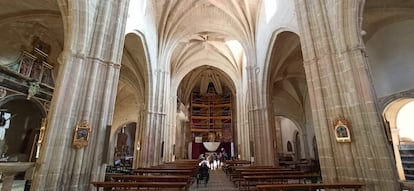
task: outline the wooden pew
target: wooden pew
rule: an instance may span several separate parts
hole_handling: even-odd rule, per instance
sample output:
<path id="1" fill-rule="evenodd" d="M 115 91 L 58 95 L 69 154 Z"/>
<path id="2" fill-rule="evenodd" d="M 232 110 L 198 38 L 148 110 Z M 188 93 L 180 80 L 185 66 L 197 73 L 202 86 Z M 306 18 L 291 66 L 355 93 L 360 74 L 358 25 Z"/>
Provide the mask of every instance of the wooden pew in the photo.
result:
<path id="1" fill-rule="evenodd" d="M 281 174 L 275 174 L 271 175 L 259 175 L 247 176 L 243 176 L 243 181 L 242 179 L 239 183 L 239 187 L 242 188 L 247 188 L 248 191 L 250 188 L 260 184 L 287 184 L 285 183 L 291 184 L 292 182 L 293 181 L 297 183 L 306 183 L 306 180 L 316 181 L 319 177 L 319 175 L 315 174 L 287 174 L 289 175 Z"/>
<path id="2" fill-rule="evenodd" d="M 144 169 L 142 170 L 151 169 L 149 170 L 156 169 L 160 169 L 177 170 L 193 170 L 200 167 L 196 166 L 183 166 L 167 165 L 160 165 L 158 166 L 149 167 L 143 168 L 137 168 L 136 170 Z"/>
<path id="3" fill-rule="evenodd" d="M 299 171 L 297 170 L 291 169 L 281 168 L 277 168 L 272 167 L 268 168 L 245 168 L 237 169 L 234 171 L 247 172 L 255 172 L 272 171 Z M 301 172 L 303 172 L 302 170 Z"/>
<path id="4" fill-rule="evenodd" d="M 287 175 L 291 175 L 306 174 L 305 172 L 301 171 L 292 170 L 290 171 L 243 171 L 239 173 L 242 175 L 248 175 L 252 176 L 257 175 L 282 175 L 280 174 Z"/>
<path id="5" fill-rule="evenodd" d="M 251 165 L 251 161 L 243 160 L 227 160 L 225 161 L 224 162 L 222 168 L 227 175 L 228 172 L 230 167 L 235 166 L 249 166 Z"/>
<path id="6" fill-rule="evenodd" d="M 232 166 L 237 165 L 250 165 L 251 163 L 250 161 L 244 160 L 226 160 L 225 163 Z"/>
<path id="7" fill-rule="evenodd" d="M 181 159 L 179 160 L 167 162 L 163 163 L 166 164 L 193 164 L 198 165 L 199 161 L 198 159 Z"/>
<path id="8" fill-rule="evenodd" d="M 158 181 L 163 182 L 188 182 L 188 184 L 191 184 L 192 182 L 192 177 L 188 176 L 181 176 L 161 175 L 157 176 L 151 175 L 112 175 L 110 178 L 115 181 L 124 182 L 154 182 Z"/>
<path id="9" fill-rule="evenodd" d="M 310 191 L 316 189 L 349 189 L 360 190 L 364 185 L 365 184 L 357 183 L 317 183 L 313 184 L 260 184 L 256 185 L 256 188 L 260 191 L 275 191 L 273 190 L 281 191 L 285 191 L 295 189 L 307 189 Z"/>
<path id="10" fill-rule="evenodd" d="M 148 188 L 146 189 L 153 188 L 168 188 L 183 189 L 188 190 L 188 186 L 193 183 L 193 179 L 196 175 L 199 169 L 197 160 L 187 160 L 183 161 L 178 161 L 170 162 L 155 166 L 147 168 L 140 168 L 132 170 L 133 174 L 141 174 L 139 175 L 131 175 L 119 174 L 107 173 L 105 179 L 111 181 L 105 182 L 90 182 L 99 190 L 100 187 L 107 188 Z"/>
<path id="11" fill-rule="evenodd" d="M 156 189 L 160 189 L 164 188 L 181 190 L 185 190 L 187 191 L 189 186 L 187 182 L 162 182 L 158 181 L 156 182 L 91 182 L 97 189 L 97 191 L 99 191 L 99 188 L 103 188 L 103 189 L 107 188 L 112 189 L 138 189 L 142 188 L 151 189 L 149 188 Z"/>
<path id="12" fill-rule="evenodd" d="M 136 174 L 142 175 L 145 174 L 156 174 L 173 175 L 188 175 L 194 177 L 196 174 L 196 170 L 190 169 L 162 169 L 152 168 L 148 168 L 146 169 L 135 169 L 132 171 Z"/>
<path id="13" fill-rule="evenodd" d="M 237 171 L 260 171 L 264 170 L 266 171 L 268 170 L 287 171 L 293 170 L 294 169 L 278 167 L 274 166 L 229 166 L 226 172 L 228 174 L 232 174 Z"/>
<path id="14" fill-rule="evenodd" d="M 306 183 L 306 180 L 317 180 L 319 177 L 319 175 L 315 174 L 292 174 L 288 175 L 280 174 L 276 174 L 274 175 L 261 175 L 247 176 L 243 176 L 243 178 L 247 183 L 249 186 L 250 184 L 248 183 L 253 183 L 268 182 L 288 183 L 289 180 L 294 180 L 298 182 L 296 183 Z"/>
<path id="15" fill-rule="evenodd" d="M 305 172 L 288 169 L 276 169 L 273 168 L 269 169 L 239 169 L 234 172 L 235 173 L 228 175 L 230 176 L 230 180 L 235 181 L 241 181 L 243 180 L 242 176 L 247 175 L 253 176 L 254 175 L 269 175 L 286 174 L 284 175 L 293 174 L 305 174 Z"/>
<path id="16" fill-rule="evenodd" d="M 235 168 L 233 173 L 228 176 L 230 176 L 230 180 L 233 181 L 235 185 L 239 187 L 242 186 L 242 187 L 246 186 L 248 189 L 249 185 L 256 185 L 252 182 L 253 180 L 246 181 L 246 179 L 242 176 L 246 176 L 253 177 L 250 179 L 254 179 L 255 176 L 262 176 L 263 179 L 265 175 L 266 176 L 270 176 L 277 177 L 274 179 L 277 179 L 284 180 L 279 177 L 285 177 L 288 175 L 301 175 L 308 176 L 310 175 L 305 173 L 305 172 L 292 169 L 288 168 L 281 168 L 277 166 L 264 167 L 260 166 L 258 167 L 250 166 L 252 167 L 236 168 Z M 312 174 L 311 176 L 314 177 L 319 177 L 319 175 Z"/>

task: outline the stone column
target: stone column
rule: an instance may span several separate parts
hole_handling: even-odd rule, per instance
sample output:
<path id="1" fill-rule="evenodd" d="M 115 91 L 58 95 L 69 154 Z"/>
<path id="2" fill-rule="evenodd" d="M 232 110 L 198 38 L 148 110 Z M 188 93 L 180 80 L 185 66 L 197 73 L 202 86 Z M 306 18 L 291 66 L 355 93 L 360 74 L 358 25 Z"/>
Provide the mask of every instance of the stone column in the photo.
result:
<path id="1" fill-rule="evenodd" d="M 395 163 L 397 168 L 398 174 L 400 180 L 406 180 L 404 172 L 404 169 L 402 165 L 401 156 L 399 149 L 399 147 L 398 147 L 400 143 L 399 144 L 400 139 L 399 135 L 400 133 L 398 128 L 396 127 L 392 127 L 391 125 L 391 133 L 393 146 L 394 154 L 396 162 Z"/>
<path id="2" fill-rule="evenodd" d="M 276 116 L 274 116 L 275 126 L 275 134 L 274 147 L 276 147 L 275 149 L 278 154 L 283 153 L 283 144 L 282 139 L 283 141 L 282 134 L 281 125 L 281 121 L 280 117 Z"/>
<path id="3" fill-rule="evenodd" d="M 188 108 L 183 104 L 185 103 L 180 102 L 178 108 L 179 106 L 179 110 L 176 111 L 180 112 L 176 115 L 176 123 L 175 121 L 176 126 L 175 141 L 176 139 L 174 153 L 176 157 L 176 159 L 183 159 L 187 158 L 188 155 L 186 151 L 187 151 L 187 146 L 186 141 L 191 141 L 191 135 L 190 138 L 187 138 L 187 132 L 190 132 L 190 127 L 186 126 L 189 122 L 189 113 Z M 175 96 L 173 100 L 175 99 L 175 102 L 177 102 L 177 97 Z"/>
<path id="4" fill-rule="evenodd" d="M 399 190 L 395 168 L 392 155 L 376 109 L 373 87 L 369 77 L 367 60 L 365 56 L 364 46 L 361 37 L 361 19 L 364 4 L 364 0 L 324 0 L 320 1 L 308 0 L 296 0 L 296 11 L 298 15 L 298 20 L 302 49 L 312 111 L 322 173 L 323 182 L 362 182 L 366 184 L 365 190 L 380 191 Z M 340 143 L 336 141 L 333 130 L 333 120 L 339 115 L 350 121 L 351 135 L 351 143 Z"/>
<path id="5" fill-rule="evenodd" d="M 270 130 L 269 125 L 268 112 L 267 107 L 264 106 L 264 95 L 262 95 L 262 83 L 260 83 L 259 76 L 260 68 L 253 66 L 247 66 L 247 75 L 249 96 L 250 100 L 249 101 L 248 115 L 249 123 L 249 127 L 252 130 L 254 143 L 253 148 L 255 164 L 260 165 L 274 165 L 274 156 L 273 141 Z"/>
<path id="6" fill-rule="evenodd" d="M 167 102 L 167 98 L 169 90 L 167 87 L 168 85 L 167 81 L 170 74 L 160 69 L 158 69 L 155 76 L 156 78 L 153 83 L 155 86 L 149 98 L 149 106 L 150 106 L 148 114 L 148 125 L 145 131 L 144 145 L 144 149 L 143 153 L 146 153 L 145 163 L 144 161 L 145 166 L 151 166 L 160 164 L 163 160 L 161 156 L 162 148 L 166 149 L 166 144 L 163 133 L 165 129 L 166 123 L 167 108 L 166 106 Z M 161 144 L 164 142 L 164 145 Z"/>
<path id="7" fill-rule="evenodd" d="M 137 125 L 137 129 L 135 135 L 136 136 L 135 141 L 134 158 L 134 163 L 133 168 L 137 168 L 143 166 L 144 166 L 144 161 L 146 153 L 143 152 L 143 141 L 145 138 L 144 134 L 145 135 L 144 130 L 146 126 L 146 116 L 148 115 L 146 110 L 141 110 L 140 113 L 139 119 Z M 139 107 L 141 108 L 146 108 L 145 104 L 144 106 Z"/>
<path id="8" fill-rule="evenodd" d="M 58 190 L 71 190 L 75 191 L 92 190 L 91 181 L 103 180 L 106 166 L 102 161 L 106 128 L 111 125 L 119 76 L 120 64 L 124 39 L 124 33 L 128 4 L 127 0 L 112 1 L 98 0 L 93 3 L 81 0 L 67 1 L 61 0 L 59 4 L 65 26 L 65 44 L 59 60 L 61 64 L 48 117 L 48 126 L 40 156 L 37 163 L 31 190 L 53 191 Z M 87 146 L 79 149 L 74 148 L 73 143 L 74 130 L 80 120 L 86 120 L 91 128 L 90 138 Z"/>
<path id="9" fill-rule="evenodd" d="M 233 121 L 231 122 L 235 125 L 234 129 L 235 128 L 237 132 L 237 142 L 235 142 L 237 148 L 238 154 L 239 156 L 240 154 L 240 159 L 249 160 L 250 160 L 250 142 L 251 140 L 249 136 L 250 132 L 249 131 L 248 119 L 246 109 L 246 100 L 242 93 L 244 91 L 240 89 L 241 90 L 238 90 L 236 102 L 237 102 L 237 113 L 236 111 L 237 118 L 236 116 L 237 121 Z"/>
<path id="10" fill-rule="evenodd" d="M 177 126 L 177 97 L 170 93 L 170 95 L 168 98 L 168 102 L 166 103 L 168 108 L 167 123 L 164 131 L 165 149 L 164 147 L 165 153 L 163 159 L 163 161 L 170 161 L 174 160 L 175 154 L 173 151 L 175 149 L 173 148 L 177 141 L 176 137 L 177 135 L 177 128 L 179 128 L 179 126 Z"/>

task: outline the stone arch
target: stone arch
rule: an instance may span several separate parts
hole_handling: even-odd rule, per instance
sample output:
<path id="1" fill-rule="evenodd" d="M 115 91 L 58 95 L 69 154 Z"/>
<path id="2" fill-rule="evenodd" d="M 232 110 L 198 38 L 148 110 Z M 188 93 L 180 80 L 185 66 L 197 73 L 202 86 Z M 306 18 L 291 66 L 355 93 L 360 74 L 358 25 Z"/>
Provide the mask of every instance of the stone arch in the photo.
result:
<path id="1" fill-rule="evenodd" d="M 308 129 L 306 128 L 313 126 L 308 121 L 312 121 L 312 117 L 306 112 L 310 106 L 308 96 L 306 76 L 303 67 L 303 59 L 300 40 L 298 34 L 286 28 L 281 28 L 273 33 L 271 44 L 269 47 L 264 68 L 263 80 L 265 85 L 264 91 L 266 96 L 265 102 L 269 105 L 269 116 L 270 124 L 275 124 L 275 127 L 270 128 L 277 132 L 278 125 L 277 127 L 275 116 L 283 116 L 292 120 L 297 126 L 301 136 L 301 141 L 297 148 L 301 148 L 301 157 L 308 157 L 309 153 L 303 146 L 303 144 L 309 142 L 310 138 L 306 137 L 309 131 L 312 132 L 314 128 Z M 278 139 L 279 135 L 274 132 L 274 139 Z M 273 140 L 277 143 L 282 144 L 279 140 Z M 305 151 L 305 156 L 302 151 Z M 278 149 L 280 153 L 280 148 Z"/>
<path id="2" fill-rule="evenodd" d="M 152 79 L 150 75 L 151 73 L 151 66 L 147 48 L 148 48 L 143 34 L 138 31 L 134 31 L 125 35 L 125 43 L 121 63 L 122 67 L 121 67 L 116 99 L 112 126 L 110 147 L 112 151 L 115 150 L 115 139 L 116 133 L 119 127 L 123 127 L 125 124 L 136 123 L 136 131 L 134 135 L 135 139 L 135 148 L 139 144 L 140 149 L 134 149 L 134 162 L 133 166 L 138 166 L 143 163 L 143 153 L 144 142 L 141 142 L 147 127 L 147 116 L 148 106 L 151 102 L 149 94 L 150 94 L 152 87 L 151 83 Z"/>
<path id="3" fill-rule="evenodd" d="M 190 106 L 192 91 L 193 93 L 194 88 L 200 88 L 200 84 L 202 83 L 203 77 L 207 72 L 212 74 L 218 76 L 221 85 L 223 89 L 228 91 L 231 93 L 232 105 L 231 112 L 232 110 L 232 121 L 236 121 L 237 113 L 237 104 L 236 85 L 234 81 L 229 74 L 224 71 L 216 66 L 220 66 L 220 64 L 215 64 L 209 61 L 207 62 L 200 61 L 195 64 L 191 66 L 192 70 L 187 73 L 181 78 L 180 74 L 176 76 L 175 80 L 181 79 L 179 85 L 172 85 L 177 88 L 171 87 L 172 94 L 176 95 L 177 102 L 188 107 Z M 175 144 L 176 147 L 182 151 L 186 149 L 180 149 L 189 142 L 188 140 L 183 140 L 177 133 Z M 237 133 L 235 131 L 237 125 L 233 122 L 232 124 L 233 142 L 235 142 Z M 190 131 L 190 129 L 188 128 L 183 131 Z M 177 155 L 184 155 L 181 153 L 177 153 Z M 191 110 L 187 107 L 188 112 Z M 188 117 L 192 114 L 188 114 L 187 118 Z M 176 123 L 180 123 L 177 120 Z"/>
<path id="4" fill-rule="evenodd" d="M 1 115 L 8 114 L 6 121 L 5 126 L 0 128 L 0 154 L 8 157 L 10 161 L 36 161 L 36 157 L 40 154 L 36 152 L 38 146 L 37 143 L 42 123 L 47 114 L 43 105 L 37 100 L 32 98 L 28 100 L 25 95 L 10 95 L 3 98 L 0 102 Z"/>
<path id="5" fill-rule="evenodd" d="M 398 173 L 399 179 L 401 180 L 405 180 L 406 178 L 404 172 L 403 166 L 399 149 L 399 145 L 405 143 L 402 143 L 401 137 L 399 132 L 399 128 L 397 124 L 397 120 L 399 113 L 404 106 L 414 101 L 414 98 L 402 98 L 395 100 L 389 104 L 387 106 L 383 111 L 383 116 L 385 127 L 385 131 L 387 132 L 388 140 L 392 142 L 393 149 L 394 153 L 396 166 Z"/>
<path id="6" fill-rule="evenodd" d="M 27 96 L 23 95 L 13 94 L 15 95 L 9 95 L 1 99 L 0 100 L 0 107 L 6 103 L 11 101 L 14 100 L 20 99 L 23 100 L 27 100 Z M 49 109 L 44 107 L 46 106 L 39 101 L 40 100 L 34 99 L 30 99 L 29 101 L 35 105 L 40 109 L 41 113 L 42 116 L 45 117 L 47 116 L 47 109 Z"/>
<path id="7" fill-rule="evenodd" d="M 266 49 L 267 51 L 265 62 L 263 69 L 263 77 L 264 87 L 268 87 L 271 86 L 270 80 L 272 71 L 270 67 L 272 58 L 273 56 L 272 56 L 274 48 L 274 46 L 277 40 L 278 36 L 282 33 L 286 33 L 286 32 L 295 34 L 296 35 L 300 38 L 299 34 L 292 29 L 288 27 L 282 27 L 272 33 L 271 39 L 269 42 L 268 48 Z M 264 94 L 267 95 L 268 93 L 269 88 L 264 88 Z"/>
<path id="8" fill-rule="evenodd" d="M 414 81 L 411 77 L 411 73 L 414 69 L 412 62 L 414 58 L 411 53 L 414 48 L 413 44 L 414 42 L 413 38 L 414 26 L 414 20 L 407 20 L 402 22 L 396 22 L 392 24 L 384 26 L 374 34 L 372 36 L 366 43 L 368 57 L 371 75 L 375 91 L 380 100 L 380 106 L 382 109 L 391 101 L 398 98 L 413 95 L 413 91 L 412 84 Z M 389 77 L 391 74 L 392 78 Z"/>

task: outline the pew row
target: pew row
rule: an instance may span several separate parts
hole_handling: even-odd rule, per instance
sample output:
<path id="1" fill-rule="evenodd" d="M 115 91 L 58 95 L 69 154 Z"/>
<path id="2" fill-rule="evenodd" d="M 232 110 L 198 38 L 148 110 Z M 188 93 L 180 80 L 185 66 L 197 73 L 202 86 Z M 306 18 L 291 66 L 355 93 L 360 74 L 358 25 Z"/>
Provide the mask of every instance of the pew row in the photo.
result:
<path id="1" fill-rule="evenodd" d="M 357 191 L 361 189 L 364 185 L 365 184 L 357 183 L 315 183 L 311 184 L 260 184 L 256 185 L 256 188 L 260 191 L 286 191 L 296 189 L 306 189 L 310 191 L 317 189 L 352 189 Z"/>
<path id="2" fill-rule="evenodd" d="M 125 190 L 132 189 L 170 189 L 183 190 L 188 191 L 189 187 L 189 186 L 188 182 L 159 182 L 161 181 L 154 182 L 116 182 L 109 181 L 105 182 L 91 182 L 97 189 L 97 191 L 101 190 L 100 189 L 100 188 L 113 190 L 111 189 L 127 189 Z"/>

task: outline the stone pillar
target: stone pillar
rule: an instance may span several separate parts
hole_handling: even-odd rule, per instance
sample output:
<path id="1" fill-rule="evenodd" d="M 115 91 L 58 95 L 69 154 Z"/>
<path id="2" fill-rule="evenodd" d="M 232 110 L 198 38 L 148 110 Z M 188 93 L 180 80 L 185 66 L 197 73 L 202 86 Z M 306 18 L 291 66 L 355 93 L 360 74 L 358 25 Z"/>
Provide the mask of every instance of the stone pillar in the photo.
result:
<path id="1" fill-rule="evenodd" d="M 274 147 L 276 148 L 274 148 L 279 159 L 279 156 L 282 152 L 283 154 L 283 144 L 282 139 L 283 141 L 281 125 L 281 120 L 279 116 L 274 116 L 275 127 L 275 131 L 274 138 L 275 136 L 274 145 L 275 143 Z M 275 164 L 278 165 L 278 163 Z"/>
<path id="2" fill-rule="evenodd" d="M 399 147 L 398 147 L 400 143 L 399 144 L 400 139 L 399 135 L 400 133 L 398 128 L 394 126 L 393 128 L 391 125 L 391 133 L 393 146 L 394 154 L 396 162 L 395 161 L 397 169 L 399 178 L 400 180 L 404 181 L 406 180 L 404 172 L 404 169 L 402 165 L 401 156 L 399 149 Z"/>
<path id="3" fill-rule="evenodd" d="M 147 166 L 151 166 L 160 164 L 165 156 L 160 157 L 166 153 L 161 154 L 166 148 L 166 143 L 164 139 L 164 132 L 166 124 L 167 106 L 166 108 L 167 100 L 168 92 L 169 92 L 167 80 L 169 79 L 169 73 L 166 72 L 158 68 L 155 75 L 156 79 L 154 83 L 155 86 L 149 98 L 149 106 L 150 106 L 148 114 L 148 125 L 145 131 L 144 145 L 144 149 L 143 151 L 146 155 L 144 165 Z"/>
<path id="4" fill-rule="evenodd" d="M 260 80 L 258 79 L 260 75 L 258 75 L 260 71 L 259 67 L 251 66 L 247 66 L 247 75 L 249 96 L 250 100 L 249 101 L 248 115 L 249 123 L 249 127 L 252 131 L 253 135 L 253 148 L 255 164 L 260 165 L 274 165 L 274 156 L 273 141 L 271 132 L 269 126 L 268 109 L 264 106 L 264 102 L 263 100 L 265 96 L 261 94 L 262 90 Z"/>
<path id="5" fill-rule="evenodd" d="M 188 108 L 183 104 L 185 103 L 180 102 L 178 107 L 180 109 L 176 111 L 180 112 L 176 114 L 176 129 L 175 138 L 176 142 L 175 143 L 174 154 L 177 160 L 178 159 L 183 159 L 187 158 L 187 146 L 186 141 L 191 141 L 191 135 L 188 139 L 187 135 L 189 131 L 190 133 L 190 127 L 186 126 L 189 122 L 189 113 Z M 175 97 L 175 102 L 177 102 L 177 97 Z"/>
<path id="6" fill-rule="evenodd" d="M 237 111 L 236 113 L 237 117 L 237 121 L 232 121 L 233 124 L 237 126 L 233 127 L 236 129 L 237 133 L 237 142 L 235 142 L 235 147 L 237 147 L 238 155 L 240 155 L 240 159 L 246 160 L 250 160 L 250 142 L 251 140 L 249 136 L 250 134 L 249 130 L 248 119 L 246 109 L 246 100 L 244 95 L 240 92 L 243 92 L 243 90 L 238 90 L 237 99 L 236 98 L 237 104 Z"/>
<path id="7" fill-rule="evenodd" d="M 144 130 L 146 126 L 146 116 L 148 115 L 146 110 L 141 110 L 140 113 L 139 119 L 137 125 L 137 129 L 135 135 L 136 136 L 135 141 L 135 148 L 136 146 L 134 153 L 134 163 L 133 168 L 137 168 L 143 166 L 144 166 L 144 161 L 146 153 L 143 152 L 143 141 L 145 138 L 145 132 Z M 141 108 L 146 108 L 145 104 L 144 106 L 139 107 Z"/>
<path id="8" fill-rule="evenodd" d="M 168 102 L 166 103 L 168 108 L 167 123 L 165 127 L 164 133 L 165 147 L 165 153 L 163 159 L 163 161 L 170 161 L 174 160 L 176 154 L 174 152 L 174 148 L 177 141 L 176 137 L 177 135 L 177 128 L 179 128 L 179 126 L 177 126 L 177 97 L 170 93 L 170 95 L 168 98 Z"/>
<path id="9" fill-rule="evenodd" d="M 32 185 L 31 190 L 53 191 L 58 190 L 71 190 L 75 191 L 92 190 L 91 181 L 104 180 L 105 166 L 102 161 L 106 128 L 111 125 L 119 76 L 120 64 L 124 39 L 124 33 L 128 4 L 127 0 L 114 1 L 96 0 L 95 4 L 89 1 L 75 0 L 73 1 L 59 1 L 65 26 L 65 44 L 59 60 L 61 64 L 48 117 L 48 126 L 40 156 L 37 162 L 35 174 Z M 73 145 L 74 130 L 80 120 L 86 120 L 91 128 L 89 143 L 86 147 L 76 149 Z"/>
<path id="10" fill-rule="evenodd" d="M 298 20 L 302 49 L 312 111 L 322 173 L 323 182 L 361 182 L 366 184 L 365 190 L 380 191 L 399 190 L 395 167 L 388 143 L 376 109 L 376 100 L 372 84 L 369 77 L 367 60 L 365 56 L 364 46 L 361 37 L 361 19 L 364 4 L 364 0 L 324 0 L 320 1 L 306 0 L 296 0 L 296 11 L 298 15 Z M 339 115 L 350 121 L 351 135 L 351 143 L 340 143 L 336 141 L 333 129 L 333 120 Z"/>

